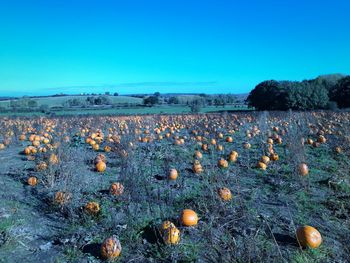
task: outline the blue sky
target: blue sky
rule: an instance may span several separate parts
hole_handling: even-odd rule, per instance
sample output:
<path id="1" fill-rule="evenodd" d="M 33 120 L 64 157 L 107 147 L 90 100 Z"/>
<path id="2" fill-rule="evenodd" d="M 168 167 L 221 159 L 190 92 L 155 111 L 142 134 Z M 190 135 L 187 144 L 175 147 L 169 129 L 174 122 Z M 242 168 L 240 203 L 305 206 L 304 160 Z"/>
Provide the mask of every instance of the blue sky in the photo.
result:
<path id="1" fill-rule="evenodd" d="M 239 1 L 229 0 L 196 1 L 186 0 L 93 0 L 1 0 L 0 5 L 0 95 L 29 95 L 42 94 L 116 91 L 122 93 L 168 92 L 243 93 L 248 92 L 257 84 L 265 79 L 290 80 L 309 79 L 325 73 L 350 73 L 350 0 L 321 1 L 309 0 L 260 1 L 256 0 Z"/>

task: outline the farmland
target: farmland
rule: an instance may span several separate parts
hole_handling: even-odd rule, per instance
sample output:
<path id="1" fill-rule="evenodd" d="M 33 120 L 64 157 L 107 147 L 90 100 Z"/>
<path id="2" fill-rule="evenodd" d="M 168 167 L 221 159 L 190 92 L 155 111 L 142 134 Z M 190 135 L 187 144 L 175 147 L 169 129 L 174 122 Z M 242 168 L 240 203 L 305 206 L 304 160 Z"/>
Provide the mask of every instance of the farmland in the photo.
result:
<path id="1" fill-rule="evenodd" d="M 148 115 L 118 116 L 91 115 L 81 116 L 0 117 L 0 159 L 2 163 L 0 189 L 2 204 L 0 210 L 0 262 L 101 262 L 107 258 L 122 262 L 348 262 L 350 250 L 350 159 L 350 115 L 347 111 L 272 112 L 238 112 L 198 114 Z M 304 242 L 299 230 L 305 225 L 314 227 L 312 235 L 321 234 L 315 242 Z"/>

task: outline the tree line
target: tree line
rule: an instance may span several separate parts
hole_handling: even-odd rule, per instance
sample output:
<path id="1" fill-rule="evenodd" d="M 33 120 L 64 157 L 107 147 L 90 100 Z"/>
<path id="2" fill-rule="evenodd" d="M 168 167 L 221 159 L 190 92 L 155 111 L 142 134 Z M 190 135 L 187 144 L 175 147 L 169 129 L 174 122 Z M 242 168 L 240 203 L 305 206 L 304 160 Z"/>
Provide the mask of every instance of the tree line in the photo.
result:
<path id="1" fill-rule="evenodd" d="M 325 75 L 312 80 L 296 81 L 280 81 L 270 80 L 262 82 L 255 87 L 250 93 L 246 100 L 249 106 L 259 110 L 286 110 L 290 109 L 297 110 L 333 109 L 340 108 L 350 108 L 350 76 L 334 75 Z"/>

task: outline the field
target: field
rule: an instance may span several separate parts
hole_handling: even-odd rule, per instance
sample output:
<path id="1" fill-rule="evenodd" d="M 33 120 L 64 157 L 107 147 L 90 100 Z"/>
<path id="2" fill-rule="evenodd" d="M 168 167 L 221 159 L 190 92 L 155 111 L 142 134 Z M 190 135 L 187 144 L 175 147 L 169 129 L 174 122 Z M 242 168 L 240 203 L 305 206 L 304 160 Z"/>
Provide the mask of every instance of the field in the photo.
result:
<path id="1" fill-rule="evenodd" d="M 43 105 L 47 105 L 50 107 L 59 107 L 69 100 L 76 99 L 80 100 L 81 101 L 85 101 L 88 96 L 83 95 L 79 96 L 69 96 L 45 97 L 31 98 L 35 101 L 36 101 L 39 107 Z M 109 100 L 110 99 L 112 104 L 122 104 L 127 103 L 134 104 L 138 104 L 142 103 L 142 98 L 139 98 L 127 96 L 108 96 Z M 0 107 L 9 107 L 10 105 L 10 100 L 3 100 L 5 101 L 0 101 Z"/>
<path id="2" fill-rule="evenodd" d="M 350 249 L 350 113 L 345 111 L 289 112 L 240 112 L 232 113 L 184 114 L 180 111 L 175 115 L 104 116 L 93 115 L 81 116 L 0 117 L 0 201 L 0 262 L 102 262 L 108 256 L 120 262 L 349 262 Z M 296 231 L 306 225 L 314 227 L 315 240 L 304 243 L 301 233 L 297 238 Z M 317 237 L 317 229 L 323 238 Z"/>

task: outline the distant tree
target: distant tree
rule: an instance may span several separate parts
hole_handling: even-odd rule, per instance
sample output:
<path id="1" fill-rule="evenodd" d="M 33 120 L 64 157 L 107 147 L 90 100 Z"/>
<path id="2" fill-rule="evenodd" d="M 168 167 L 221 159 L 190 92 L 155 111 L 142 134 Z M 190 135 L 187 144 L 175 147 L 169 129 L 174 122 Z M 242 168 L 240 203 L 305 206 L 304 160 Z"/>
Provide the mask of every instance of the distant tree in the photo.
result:
<path id="1" fill-rule="evenodd" d="M 160 96 L 160 92 L 156 92 L 155 91 L 154 96 L 159 97 Z"/>
<path id="2" fill-rule="evenodd" d="M 265 81 L 257 85 L 250 93 L 247 99 L 248 104 L 250 107 L 254 107 L 258 110 L 283 110 L 287 109 L 286 102 L 287 96 L 287 92 L 283 85 L 279 82 L 274 80 Z"/>
<path id="3" fill-rule="evenodd" d="M 331 100 L 336 102 L 339 108 L 349 108 L 350 106 L 350 76 L 343 78 L 340 80 L 339 81 L 335 87 L 334 90 L 331 91 L 330 96 Z"/>
<path id="4" fill-rule="evenodd" d="M 109 90 L 108 92 L 107 90 L 105 93 L 106 96 L 109 96 L 110 94 Z"/>
<path id="5" fill-rule="evenodd" d="M 179 99 L 177 97 L 173 96 L 174 97 L 170 97 L 168 101 L 168 104 L 179 104 Z"/>
<path id="6" fill-rule="evenodd" d="M 119 94 L 120 93 L 116 92 L 112 95 L 115 96 L 119 96 Z"/>
<path id="7" fill-rule="evenodd" d="M 153 96 L 149 96 L 143 99 L 143 103 L 146 105 L 152 106 L 159 103 L 159 97 L 154 95 Z"/>
<path id="8" fill-rule="evenodd" d="M 192 113 L 196 113 L 200 112 L 202 108 L 205 104 L 203 99 L 195 99 L 190 102 L 189 103 L 190 109 Z"/>

